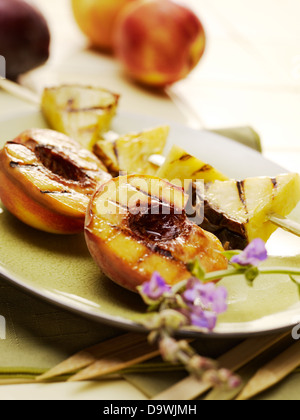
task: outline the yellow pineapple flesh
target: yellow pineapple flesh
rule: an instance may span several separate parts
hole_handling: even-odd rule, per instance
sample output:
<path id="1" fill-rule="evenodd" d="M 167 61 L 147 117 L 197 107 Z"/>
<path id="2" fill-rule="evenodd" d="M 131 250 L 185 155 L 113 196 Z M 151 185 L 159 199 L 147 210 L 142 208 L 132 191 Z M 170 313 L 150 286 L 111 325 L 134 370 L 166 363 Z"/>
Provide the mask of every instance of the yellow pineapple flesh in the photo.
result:
<path id="1" fill-rule="evenodd" d="M 112 174 L 116 175 L 120 172 L 124 171 L 130 174 L 137 174 L 154 176 L 157 171 L 157 167 L 153 164 L 149 162 L 149 157 L 154 154 L 162 154 L 165 147 L 170 130 L 168 126 L 162 126 L 145 131 L 141 133 L 136 133 L 128 134 L 111 141 L 105 139 L 98 141 L 94 147 L 94 152 L 103 162 Z"/>
<path id="2" fill-rule="evenodd" d="M 119 96 L 107 90 L 100 88 L 71 85 L 58 86 L 60 87 L 47 88 L 44 90 L 41 103 L 42 111 L 50 127 L 55 130 L 66 134 L 79 142 L 81 146 L 90 150 L 102 133 L 109 130 L 111 122 L 116 113 L 118 105 Z"/>
<path id="3" fill-rule="evenodd" d="M 230 242 L 230 233 L 233 235 L 234 241 L 239 237 L 243 245 L 239 246 L 241 249 L 255 238 L 260 238 L 267 242 L 271 235 L 276 231 L 277 227 L 269 221 L 269 215 L 275 213 L 281 216 L 288 216 L 296 206 L 300 200 L 300 175 L 293 173 L 280 175 L 275 178 L 263 177 L 253 178 L 249 178 L 243 181 L 236 181 L 232 180 L 223 182 L 218 181 L 206 185 L 205 190 L 205 220 L 202 227 L 215 233 L 220 238 L 223 243 L 227 240 Z M 231 248 L 236 248 L 231 242 Z"/>
<path id="4" fill-rule="evenodd" d="M 186 180 L 191 180 L 194 182 L 198 180 L 204 180 L 205 183 L 217 180 L 224 181 L 229 179 L 226 176 L 211 166 L 197 158 L 191 155 L 178 146 L 173 146 L 165 162 L 158 171 L 156 175 L 160 178 L 173 182 L 179 180 L 183 186 Z"/>

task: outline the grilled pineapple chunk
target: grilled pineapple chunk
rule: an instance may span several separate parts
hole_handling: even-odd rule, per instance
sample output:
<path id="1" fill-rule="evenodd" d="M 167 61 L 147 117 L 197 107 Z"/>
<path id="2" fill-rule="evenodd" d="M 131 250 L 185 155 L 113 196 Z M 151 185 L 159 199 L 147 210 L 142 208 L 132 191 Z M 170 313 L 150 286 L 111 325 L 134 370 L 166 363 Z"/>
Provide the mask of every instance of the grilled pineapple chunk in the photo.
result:
<path id="1" fill-rule="evenodd" d="M 79 142 L 81 146 L 90 150 L 102 133 L 109 130 L 111 122 L 116 113 L 119 99 L 119 96 L 109 91 L 104 89 L 73 85 L 62 86 L 45 89 L 41 100 L 42 111 L 48 123 L 52 129 L 66 134 Z"/>
<path id="2" fill-rule="evenodd" d="M 183 186 L 184 180 L 190 180 L 195 181 L 200 180 L 204 180 L 204 182 L 211 182 L 217 180 L 224 181 L 229 179 L 220 172 L 211 166 L 203 162 L 197 158 L 189 154 L 184 150 L 177 146 L 173 146 L 165 162 L 156 174 L 159 178 L 166 179 L 169 181 L 180 180 Z"/>
<path id="3" fill-rule="evenodd" d="M 262 177 L 254 178 L 250 178 L 243 181 L 234 181 L 234 180 L 223 182 L 217 181 L 211 184 L 206 184 L 205 205 L 205 221 L 201 226 L 205 229 L 215 233 L 223 243 L 229 241 L 232 248 L 243 248 L 255 238 L 261 238 L 266 242 L 275 231 L 278 228 L 268 220 L 268 215 L 275 213 L 282 216 L 287 216 L 296 206 L 300 199 L 300 175 L 293 173 L 280 175 L 275 178 Z"/>
<path id="4" fill-rule="evenodd" d="M 94 152 L 103 162 L 113 175 L 117 175 L 120 171 L 124 171 L 131 173 L 146 175 L 156 175 L 157 167 L 148 161 L 149 157 L 153 154 L 162 154 L 166 144 L 170 129 L 169 126 L 162 126 L 153 129 L 147 130 L 141 133 L 128 134 L 112 141 L 104 140 L 98 141 L 94 147 Z"/>

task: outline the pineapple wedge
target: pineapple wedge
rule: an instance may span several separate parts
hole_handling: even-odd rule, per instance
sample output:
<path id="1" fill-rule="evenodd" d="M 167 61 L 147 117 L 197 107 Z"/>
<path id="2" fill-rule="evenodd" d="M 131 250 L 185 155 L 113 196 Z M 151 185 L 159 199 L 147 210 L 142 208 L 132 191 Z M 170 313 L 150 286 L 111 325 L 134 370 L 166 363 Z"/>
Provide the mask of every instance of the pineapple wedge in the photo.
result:
<path id="1" fill-rule="evenodd" d="M 186 180 L 191 180 L 194 182 L 198 180 L 204 180 L 205 183 L 217 180 L 224 181 L 229 179 L 220 172 L 211 166 L 203 162 L 197 158 L 189 154 L 184 150 L 177 146 L 173 146 L 165 162 L 158 171 L 156 175 L 157 176 L 162 179 L 166 179 L 171 182 L 178 179 L 183 185 Z"/>
<path id="2" fill-rule="evenodd" d="M 281 216 L 287 216 L 296 206 L 300 200 L 300 175 L 293 173 L 280 175 L 275 178 L 262 177 L 254 178 L 250 178 L 243 181 L 236 181 L 232 180 L 223 182 L 218 181 L 205 185 L 205 219 L 201 227 L 217 235 L 223 244 L 229 242 L 231 248 L 238 248 L 242 249 L 255 238 L 260 238 L 267 242 L 271 235 L 276 231 L 277 227 L 269 221 L 268 216 L 275 213 Z"/>
<path id="3" fill-rule="evenodd" d="M 82 147 L 92 150 L 94 144 L 102 133 L 109 130 L 111 122 L 116 113 L 118 105 L 119 96 L 109 91 L 104 89 L 73 85 L 58 86 L 60 87 L 47 88 L 44 90 L 41 103 L 42 111 L 50 127 L 55 130 L 66 134 L 79 142 Z"/>
<path id="4" fill-rule="evenodd" d="M 125 171 L 131 174 L 154 175 L 157 171 L 157 167 L 148 161 L 149 157 L 154 154 L 162 154 L 166 144 L 170 129 L 169 126 L 162 126 L 139 133 L 128 134 L 112 141 L 104 140 L 98 141 L 94 147 L 94 152 L 103 162 L 113 175 L 118 175 L 120 171 Z"/>

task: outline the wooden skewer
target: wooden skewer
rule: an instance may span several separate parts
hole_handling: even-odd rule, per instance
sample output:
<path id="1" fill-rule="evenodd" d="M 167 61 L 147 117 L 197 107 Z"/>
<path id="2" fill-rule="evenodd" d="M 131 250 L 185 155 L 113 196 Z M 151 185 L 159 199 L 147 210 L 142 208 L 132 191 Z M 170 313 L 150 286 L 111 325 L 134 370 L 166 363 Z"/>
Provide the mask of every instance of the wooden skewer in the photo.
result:
<path id="1" fill-rule="evenodd" d="M 160 355 L 160 351 L 154 346 L 150 346 L 145 340 L 144 342 L 138 343 L 120 351 L 113 352 L 105 357 L 98 360 L 83 370 L 71 377 L 68 381 L 72 382 L 77 381 L 82 381 L 96 379 L 102 376 L 118 372 L 127 368 L 154 358 Z"/>
<path id="2" fill-rule="evenodd" d="M 7 79 L 1 79 L 0 77 L 0 88 L 16 97 L 31 103 L 34 105 L 36 105 L 40 106 L 40 98 L 35 93 L 24 87 L 14 82 L 10 81 Z"/>
<path id="3" fill-rule="evenodd" d="M 245 341 L 218 359 L 218 364 L 223 367 L 235 372 L 254 359 L 268 349 L 288 336 L 290 332 L 284 334 L 278 335 L 265 336 L 249 339 Z M 199 381 L 193 376 L 188 376 L 188 377 L 154 397 L 153 400 L 192 400 L 202 395 L 212 387 L 205 383 Z"/>
<path id="4" fill-rule="evenodd" d="M 268 217 L 269 219 L 272 223 L 286 231 L 291 233 L 297 236 L 300 236 L 300 224 L 294 221 L 282 216 L 275 214 L 270 214 Z"/>
<path id="5" fill-rule="evenodd" d="M 137 344 L 146 342 L 146 336 L 139 334 L 129 333 L 106 341 L 97 345 L 81 351 L 53 368 L 35 379 L 40 382 L 64 375 L 73 374 L 81 369 L 86 368 L 96 362 L 97 360 L 105 358 L 114 357 L 115 353 L 119 353 L 121 351 L 127 352 L 131 347 Z"/>
<path id="6" fill-rule="evenodd" d="M 250 382 L 246 386 L 242 392 L 236 400 L 248 400 L 268 389 L 281 381 L 296 369 L 300 364 L 300 341 L 297 342 L 257 372 Z"/>

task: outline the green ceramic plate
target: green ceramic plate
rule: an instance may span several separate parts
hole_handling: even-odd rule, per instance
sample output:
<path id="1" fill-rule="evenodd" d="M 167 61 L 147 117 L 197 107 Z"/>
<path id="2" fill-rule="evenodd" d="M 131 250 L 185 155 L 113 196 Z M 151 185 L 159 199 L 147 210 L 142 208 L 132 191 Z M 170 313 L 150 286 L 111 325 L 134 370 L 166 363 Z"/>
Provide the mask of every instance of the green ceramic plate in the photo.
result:
<path id="1" fill-rule="evenodd" d="M 96 320 L 127 329 L 140 329 L 138 324 L 144 316 L 145 308 L 138 296 L 126 291 L 115 285 L 102 274 L 89 255 L 83 235 L 63 237 L 43 233 L 30 228 L 18 221 L 3 208 L 0 202 L 0 274 L 11 283 L 33 294 L 65 308 Z M 213 336 L 244 336 L 286 329 L 300 321 L 300 306 L 296 288 L 285 276 L 271 276 L 257 279 L 254 288 L 249 288 L 242 278 L 226 279 L 223 283 L 229 290 L 230 299 L 229 310 L 221 319 Z M 214 134 L 195 131 L 176 124 L 171 124 L 171 133 L 168 147 L 175 143 L 209 162 L 231 177 L 238 178 L 261 175 L 275 176 L 285 171 L 252 150 L 227 139 Z M 22 131 L 32 127 L 45 127 L 45 123 L 40 113 L 32 109 L 0 118 L 0 146 L 12 139 Z M 272 238 L 268 244 L 271 254 L 279 256 L 271 259 L 268 264 L 300 266 L 300 258 L 297 254 L 300 249 L 300 239 L 279 230 Z M 115 121 L 114 129 L 121 133 L 153 127 L 165 122 L 149 117 L 121 113 Z M 300 219 L 300 208 L 292 216 Z M 291 257 L 287 260 L 282 258 L 283 252 Z"/>

